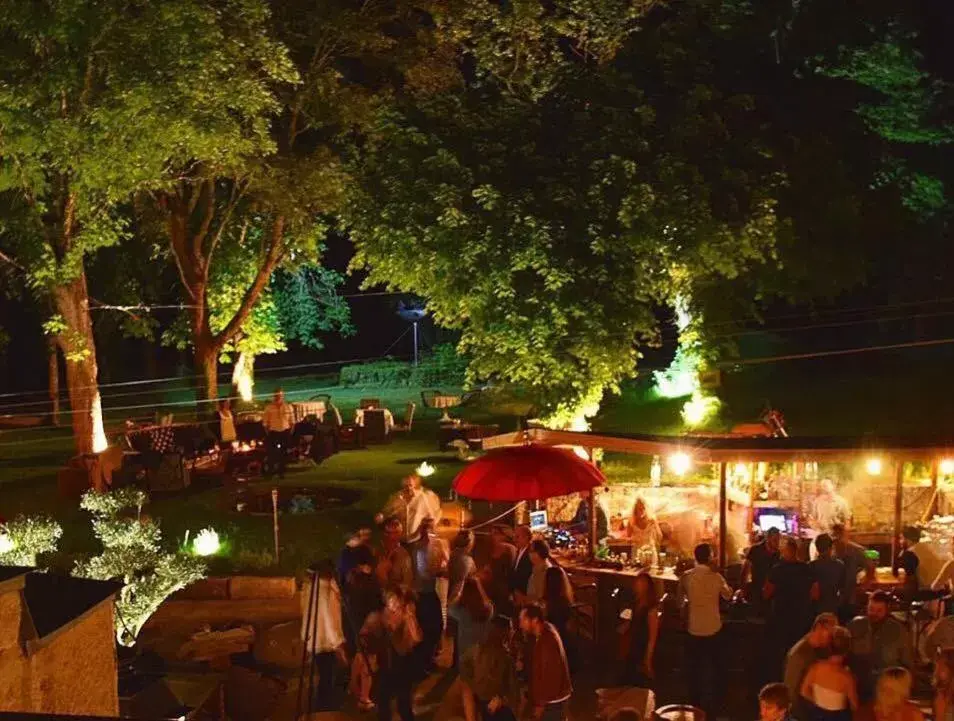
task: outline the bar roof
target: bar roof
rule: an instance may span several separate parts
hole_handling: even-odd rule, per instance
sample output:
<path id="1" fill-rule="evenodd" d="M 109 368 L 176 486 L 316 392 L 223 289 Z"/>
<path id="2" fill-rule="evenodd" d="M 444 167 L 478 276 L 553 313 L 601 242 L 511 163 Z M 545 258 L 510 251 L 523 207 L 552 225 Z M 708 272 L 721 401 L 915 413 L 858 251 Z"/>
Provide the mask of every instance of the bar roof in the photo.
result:
<path id="1" fill-rule="evenodd" d="M 947 457 L 954 458 L 954 437 L 880 437 L 868 436 L 846 437 L 751 437 L 701 434 L 678 436 L 562 431 L 537 428 L 484 438 L 483 448 L 488 449 L 531 442 L 547 445 L 563 445 L 602 449 L 608 451 L 665 456 L 678 452 L 689 453 L 696 462 L 786 462 L 809 461 L 847 462 L 861 460 L 872 455 L 900 461 L 930 461 Z"/>

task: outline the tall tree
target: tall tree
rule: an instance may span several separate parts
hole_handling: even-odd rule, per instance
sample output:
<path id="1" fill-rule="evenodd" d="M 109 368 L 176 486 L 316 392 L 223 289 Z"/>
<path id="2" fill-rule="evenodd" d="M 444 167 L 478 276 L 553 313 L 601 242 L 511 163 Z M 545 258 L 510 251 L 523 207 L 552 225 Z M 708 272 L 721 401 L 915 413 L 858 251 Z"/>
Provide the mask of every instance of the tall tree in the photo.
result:
<path id="1" fill-rule="evenodd" d="M 470 378 L 513 383 L 533 388 L 556 423 L 594 413 L 603 392 L 634 372 L 639 346 L 658 339 L 657 308 L 691 295 L 696 285 L 711 277 L 733 278 L 768 258 L 776 236 L 775 193 L 779 180 L 757 135 L 734 132 L 747 126 L 748 97 L 705 86 L 642 89 L 663 67 L 646 68 L 624 47 L 611 63 L 573 63 L 544 95 L 529 100 L 501 83 L 482 81 L 456 97 L 447 97 L 386 117 L 383 140 L 368 145 L 354 168 L 361 182 L 344 211 L 357 246 L 356 264 L 369 268 L 368 282 L 422 295 L 438 323 L 462 329 L 461 348 L 470 358 Z"/>
<path id="2" fill-rule="evenodd" d="M 253 0 L 142 2 L 135 0 L 106 0 L 96 3 L 50 2 L 4 4 L 0 10 L 0 35 L 4 49 L 0 61 L 0 195 L 4 208 L 0 239 L 5 258 L 23 270 L 36 290 L 50 297 L 56 313 L 47 326 L 63 351 L 77 452 L 89 452 L 105 446 L 98 386 L 96 355 L 84 258 L 125 238 L 128 226 L 120 206 L 134 194 L 162 191 L 175 182 L 182 168 L 205 161 L 228 165 L 268 141 L 263 115 L 275 109 L 271 85 L 295 78 L 282 47 L 269 40 L 266 4 Z"/>
<path id="3" fill-rule="evenodd" d="M 281 89 L 282 109 L 271 126 L 271 146 L 239 165 L 204 163 L 183 168 L 183 182 L 159 197 L 158 207 L 165 221 L 170 252 L 178 268 L 186 302 L 190 305 L 189 328 L 197 373 L 202 374 L 199 401 L 217 397 L 217 363 L 222 351 L 237 340 L 276 269 L 304 258 L 314 259 L 325 225 L 322 220 L 339 208 L 346 179 L 340 159 L 341 152 L 373 119 L 372 110 L 388 100 L 398 85 L 405 89 L 441 87 L 454 78 L 453 55 L 442 55 L 440 45 L 430 40 L 426 21 L 411 4 L 369 2 L 357 5 L 346 0 L 325 0 L 305 6 L 293 0 L 272 3 L 276 32 L 288 47 L 302 82 Z M 224 321 L 215 321 L 209 294 L 218 263 L 229 264 L 231 251 L 242 251 L 244 264 L 255 271 L 235 289 L 239 298 Z M 256 243 L 248 243 L 248 233 L 255 233 Z"/>

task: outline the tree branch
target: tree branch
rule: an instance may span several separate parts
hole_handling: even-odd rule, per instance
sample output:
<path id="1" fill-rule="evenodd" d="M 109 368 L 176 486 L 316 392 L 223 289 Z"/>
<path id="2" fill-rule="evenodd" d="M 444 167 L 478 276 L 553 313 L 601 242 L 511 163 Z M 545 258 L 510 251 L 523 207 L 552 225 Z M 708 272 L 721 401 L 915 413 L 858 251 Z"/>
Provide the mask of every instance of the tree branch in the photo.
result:
<path id="1" fill-rule="evenodd" d="M 23 272 L 26 273 L 27 269 L 22 265 L 14 259 L 2 251 L 0 251 L 0 261 L 5 262 Z"/>
<path id="2" fill-rule="evenodd" d="M 236 181 L 233 185 L 232 194 L 225 210 L 222 215 L 222 219 L 209 247 L 208 251 L 205 257 L 205 261 L 207 268 L 211 268 L 213 255 L 220 241 L 224 231 L 229 222 L 234 211 L 248 186 L 247 182 L 241 181 Z M 247 221 L 243 227 L 242 236 L 243 240 L 247 227 Z"/>
<path id="3" fill-rule="evenodd" d="M 284 216 L 278 216 L 274 221 L 268 250 L 259 268 L 253 283 L 248 287 L 236 312 L 224 329 L 219 333 L 215 335 L 215 344 L 219 348 L 233 338 L 241 329 L 266 286 L 273 272 L 284 256 L 284 228 L 285 220 Z"/>
<path id="4" fill-rule="evenodd" d="M 168 198 L 168 218 L 167 222 L 171 253 L 173 257 L 183 285 L 192 300 L 197 300 L 194 286 L 196 280 L 191 277 L 183 260 L 187 258 L 186 239 L 188 218 L 183 216 L 181 199 L 177 197 Z"/>

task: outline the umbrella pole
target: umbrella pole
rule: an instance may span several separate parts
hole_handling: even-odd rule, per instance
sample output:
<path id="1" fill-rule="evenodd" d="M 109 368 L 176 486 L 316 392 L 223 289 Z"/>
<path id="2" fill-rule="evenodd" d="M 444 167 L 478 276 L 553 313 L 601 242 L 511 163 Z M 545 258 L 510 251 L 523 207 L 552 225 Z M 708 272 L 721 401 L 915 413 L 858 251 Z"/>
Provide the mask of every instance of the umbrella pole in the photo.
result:
<path id="1" fill-rule="evenodd" d="M 597 499 L 596 489 L 594 488 L 589 491 L 589 554 L 591 559 L 595 559 L 598 540 L 597 538 L 598 528 Z"/>

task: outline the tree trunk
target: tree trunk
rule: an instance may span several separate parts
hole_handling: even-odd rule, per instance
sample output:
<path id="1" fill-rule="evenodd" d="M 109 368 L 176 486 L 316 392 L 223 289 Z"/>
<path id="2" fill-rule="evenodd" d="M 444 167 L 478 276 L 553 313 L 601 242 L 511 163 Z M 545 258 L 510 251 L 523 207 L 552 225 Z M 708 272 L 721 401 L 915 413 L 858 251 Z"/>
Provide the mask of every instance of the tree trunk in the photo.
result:
<path id="1" fill-rule="evenodd" d="M 48 336 L 48 389 L 51 406 L 50 419 L 52 425 L 58 426 L 60 421 L 59 388 L 58 355 L 58 348 L 56 339 Z"/>
<path id="2" fill-rule="evenodd" d="M 95 341 L 93 334 L 85 272 L 81 271 L 78 277 L 65 285 L 58 285 L 53 290 L 53 298 L 56 311 L 64 323 L 64 328 L 56 338 L 65 358 L 67 388 L 69 397 L 75 448 L 79 455 L 105 450 L 106 442 L 103 424 L 101 402 L 98 389 Z"/>
<path id="3" fill-rule="evenodd" d="M 204 414 L 211 413 L 214 409 L 211 404 L 217 399 L 218 391 L 217 369 L 218 349 L 211 339 L 200 337 L 194 340 L 194 357 L 195 371 L 199 378 L 197 388 L 197 400 L 199 404 L 198 411 Z"/>

